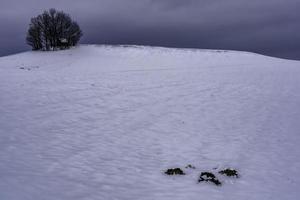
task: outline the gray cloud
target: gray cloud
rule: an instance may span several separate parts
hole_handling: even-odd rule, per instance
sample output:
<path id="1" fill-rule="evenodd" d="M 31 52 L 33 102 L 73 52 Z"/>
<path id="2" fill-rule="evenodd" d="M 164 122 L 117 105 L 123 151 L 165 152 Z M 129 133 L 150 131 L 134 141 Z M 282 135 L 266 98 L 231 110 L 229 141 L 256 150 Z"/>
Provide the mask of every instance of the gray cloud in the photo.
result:
<path id="1" fill-rule="evenodd" d="M 0 17 L 1 30 L 0 35 L 0 56 L 28 49 L 24 41 L 26 31 L 30 18 L 40 13 L 45 9 L 53 7 L 71 14 L 74 19 L 78 21 L 84 32 L 82 43 L 131 44 L 154 45 L 177 47 L 210 48 L 217 49 L 227 49 L 252 51 L 269 55 L 300 60 L 300 14 L 297 9 L 300 5 L 300 0 L 270 0 L 266 1 L 256 0 L 174 0 L 58 0 L 1 0 Z"/>

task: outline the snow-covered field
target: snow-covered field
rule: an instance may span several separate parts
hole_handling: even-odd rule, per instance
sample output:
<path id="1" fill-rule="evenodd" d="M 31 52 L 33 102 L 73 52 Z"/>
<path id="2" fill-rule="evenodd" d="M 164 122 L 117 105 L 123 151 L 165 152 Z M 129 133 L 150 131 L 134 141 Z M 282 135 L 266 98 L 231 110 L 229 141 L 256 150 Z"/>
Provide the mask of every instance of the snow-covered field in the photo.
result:
<path id="1" fill-rule="evenodd" d="M 70 50 L 55 52 L 29 52 L 0 58 L 0 200 L 173 200 L 225 199 L 236 200 L 256 199 L 265 200 L 298 200 L 300 196 L 300 62 L 278 59 L 245 52 L 157 48 L 134 46 L 108 46 L 84 45 Z M 242 176 L 237 179 L 217 175 L 224 184 L 220 187 L 206 183 L 196 183 L 202 170 L 216 172 L 227 167 L 236 168 Z M 172 167 L 181 167 L 186 172 L 186 176 L 166 176 L 163 171 Z M 187 164 L 193 164 L 197 169 L 184 169 Z"/>

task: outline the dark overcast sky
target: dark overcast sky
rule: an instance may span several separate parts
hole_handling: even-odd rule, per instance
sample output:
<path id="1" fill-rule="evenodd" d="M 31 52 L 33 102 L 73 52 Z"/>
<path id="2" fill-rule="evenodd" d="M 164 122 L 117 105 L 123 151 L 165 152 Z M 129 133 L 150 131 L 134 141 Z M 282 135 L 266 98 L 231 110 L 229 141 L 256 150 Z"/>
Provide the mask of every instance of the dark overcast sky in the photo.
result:
<path id="1" fill-rule="evenodd" d="M 207 48 L 212 49 L 226 49 L 252 51 L 269 55 L 300 60 L 300 0 L 0 0 L 0 56 L 30 49 L 25 43 L 26 32 L 31 17 L 38 15 L 45 9 L 54 8 L 67 12 L 78 22 L 85 34 L 80 43 L 115 44 L 134 44 L 179 47 Z"/>

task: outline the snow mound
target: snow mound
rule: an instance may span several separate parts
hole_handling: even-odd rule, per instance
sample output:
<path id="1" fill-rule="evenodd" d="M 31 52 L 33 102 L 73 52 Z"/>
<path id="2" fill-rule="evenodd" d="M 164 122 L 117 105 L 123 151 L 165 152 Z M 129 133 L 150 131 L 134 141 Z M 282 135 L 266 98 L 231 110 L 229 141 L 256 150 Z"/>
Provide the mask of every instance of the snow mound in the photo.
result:
<path id="1" fill-rule="evenodd" d="M 299 199 L 300 169 L 300 62 L 273 58 L 247 52 L 203 50 L 137 46 L 109 46 L 83 45 L 66 51 L 48 52 L 28 52 L 0 58 L 0 199 L 21 200 L 42 199 L 46 200 L 61 199 L 137 200 L 228 199 L 234 200 L 249 199 Z M 221 187 L 208 184 L 197 183 L 201 171 L 219 171 L 228 168 L 238 169 L 240 176 L 238 180 L 226 176 Z M 191 163 L 196 169 L 185 169 L 186 176 L 168 176 L 163 173 L 167 168 L 183 167 Z"/>

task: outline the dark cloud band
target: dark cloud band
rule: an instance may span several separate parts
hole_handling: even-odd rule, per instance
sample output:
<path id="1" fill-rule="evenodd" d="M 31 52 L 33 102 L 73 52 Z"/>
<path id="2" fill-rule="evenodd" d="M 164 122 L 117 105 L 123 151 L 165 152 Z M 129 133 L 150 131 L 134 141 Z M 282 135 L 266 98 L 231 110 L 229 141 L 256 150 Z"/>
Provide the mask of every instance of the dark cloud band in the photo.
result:
<path id="1" fill-rule="evenodd" d="M 2 0 L 0 10 L 0 22 L 1 26 L 0 39 L 0 56 L 28 49 L 24 40 L 26 31 L 30 18 L 40 13 L 45 9 L 54 8 L 68 12 L 79 22 L 84 32 L 82 43 L 138 44 L 177 47 L 212 48 L 252 51 L 269 55 L 300 60 L 300 14 L 297 9 L 300 5 L 300 1 L 292 0 L 271 0 L 267 1 L 255 0 L 250 1 L 246 0 L 184 0 L 88 0 L 84 1 L 64 0 L 47 0 L 43 1 L 37 0 Z"/>

